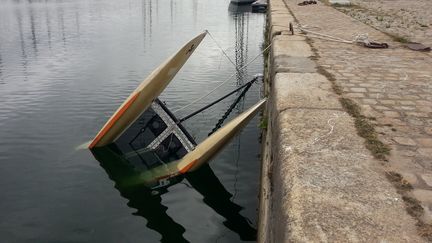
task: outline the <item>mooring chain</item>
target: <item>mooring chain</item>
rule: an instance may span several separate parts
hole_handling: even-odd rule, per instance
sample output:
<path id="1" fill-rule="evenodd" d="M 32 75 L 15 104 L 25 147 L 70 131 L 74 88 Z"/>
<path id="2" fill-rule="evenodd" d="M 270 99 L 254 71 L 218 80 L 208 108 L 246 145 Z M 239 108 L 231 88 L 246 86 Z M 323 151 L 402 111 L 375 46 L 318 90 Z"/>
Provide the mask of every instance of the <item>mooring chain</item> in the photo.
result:
<path id="1" fill-rule="evenodd" d="M 232 111 L 245 95 L 247 91 L 248 91 L 252 84 L 253 83 L 249 83 L 242 91 L 235 101 L 234 101 L 222 117 L 217 123 L 210 133 L 207 135 L 209 136 L 218 130 L 222 126 L 224 122 Z"/>

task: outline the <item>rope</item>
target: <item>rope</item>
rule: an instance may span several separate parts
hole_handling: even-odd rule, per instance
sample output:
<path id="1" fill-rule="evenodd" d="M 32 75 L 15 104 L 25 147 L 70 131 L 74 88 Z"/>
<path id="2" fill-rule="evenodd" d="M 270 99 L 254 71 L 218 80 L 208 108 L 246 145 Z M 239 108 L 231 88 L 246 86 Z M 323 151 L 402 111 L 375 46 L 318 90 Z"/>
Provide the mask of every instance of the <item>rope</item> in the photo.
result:
<path id="1" fill-rule="evenodd" d="M 214 92 L 223 85 L 236 75 L 236 73 L 233 73 L 233 74 L 209 92 L 186 105 L 178 109 L 173 111 L 175 113 L 188 107 L 203 99 L 207 97 Z M 246 64 L 238 69 L 237 71 L 244 69 L 254 61 L 260 56 L 264 53 L 271 47 L 272 43 L 270 43 L 263 51 L 256 56 L 250 61 Z"/>
<path id="2" fill-rule="evenodd" d="M 305 26 L 297 25 L 298 29 L 307 34 L 317 35 L 315 37 L 317 38 L 324 39 L 332 41 L 344 43 L 351 44 L 354 42 L 350 41 L 337 37 L 313 31 L 307 29 L 307 27 Z"/>
<path id="3" fill-rule="evenodd" d="M 353 40 L 348 40 L 338 37 L 325 34 L 317 32 L 310 30 L 307 26 L 303 26 L 299 25 L 296 27 L 301 31 L 307 34 L 311 34 L 316 36 L 311 36 L 307 35 L 310 37 L 322 39 L 337 42 L 349 44 L 358 44 L 367 46 L 377 42 L 372 41 L 371 42 L 367 33 L 362 34 L 358 34 L 354 36 Z M 313 27 L 316 28 L 320 28 L 318 27 Z"/>

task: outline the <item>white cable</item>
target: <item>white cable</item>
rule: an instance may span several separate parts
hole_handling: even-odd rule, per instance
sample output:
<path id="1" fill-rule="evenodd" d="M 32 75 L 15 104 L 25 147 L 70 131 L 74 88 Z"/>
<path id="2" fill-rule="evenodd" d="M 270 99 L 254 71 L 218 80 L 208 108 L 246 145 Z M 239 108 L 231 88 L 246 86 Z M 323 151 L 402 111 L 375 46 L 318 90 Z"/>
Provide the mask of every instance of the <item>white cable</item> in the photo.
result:
<path id="1" fill-rule="evenodd" d="M 298 26 L 299 29 L 304 32 L 308 34 L 309 33 L 315 35 L 324 39 L 323 37 L 328 38 L 330 40 L 344 43 L 348 43 L 350 44 L 354 42 L 350 41 L 337 37 L 329 35 L 323 34 L 321 33 L 308 30 L 301 26 Z"/>

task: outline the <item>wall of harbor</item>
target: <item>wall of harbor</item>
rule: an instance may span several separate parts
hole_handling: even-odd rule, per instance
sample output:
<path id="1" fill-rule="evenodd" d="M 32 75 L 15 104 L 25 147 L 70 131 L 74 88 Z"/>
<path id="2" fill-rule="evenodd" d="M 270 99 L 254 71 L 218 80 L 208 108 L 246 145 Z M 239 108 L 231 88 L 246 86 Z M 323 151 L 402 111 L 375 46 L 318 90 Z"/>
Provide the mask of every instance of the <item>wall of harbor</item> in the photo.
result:
<path id="1" fill-rule="evenodd" d="M 345 111 L 340 102 L 343 96 L 332 81 L 325 69 L 317 65 L 315 61 L 318 57 L 307 38 L 296 32 L 293 36 L 290 30 L 290 22 L 295 27 L 297 23 L 295 15 L 282 0 L 270 0 L 269 4 L 266 36 L 272 45 L 267 59 L 266 90 L 269 100 L 265 117 L 268 122 L 263 137 L 263 159 L 261 177 L 260 206 L 258 242 L 332 242 L 336 241 L 345 242 L 399 242 L 409 239 L 416 242 L 421 241 L 416 234 L 414 221 L 406 212 L 400 196 L 386 178 L 385 172 L 380 164 L 365 147 L 363 138 L 358 136 L 351 116 Z"/>

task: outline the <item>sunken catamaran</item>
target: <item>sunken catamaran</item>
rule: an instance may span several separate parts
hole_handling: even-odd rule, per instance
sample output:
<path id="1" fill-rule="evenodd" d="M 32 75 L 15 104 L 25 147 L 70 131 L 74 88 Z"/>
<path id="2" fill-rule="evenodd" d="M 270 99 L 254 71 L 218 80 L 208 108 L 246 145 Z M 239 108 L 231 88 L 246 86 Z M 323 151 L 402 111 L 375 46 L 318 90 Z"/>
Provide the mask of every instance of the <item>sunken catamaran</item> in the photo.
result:
<path id="1" fill-rule="evenodd" d="M 89 146 L 96 158 L 101 162 L 101 153 L 108 152 L 117 156 L 119 160 L 128 164 L 141 172 L 134 180 L 144 184 L 153 189 L 163 188 L 179 181 L 179 177 L 190 171 L 195 170 L 208 161 L 242 128 L 246 125 L 265 103 L 265 100 L 261 100 L 255 105 L 244 112 L 213 133 L 198 145 L 182 125 L 182 120 L 177 119 L 169 110 L 164 103 L 157 98 L 181 68 L 204 38 L 207 32 L 203 32 L 184 45 L 181 49 L 150 74 L 132 93 L 109 119 L 92 141 Z M 251 85 L 252 81 L 245 85 Z"/>

